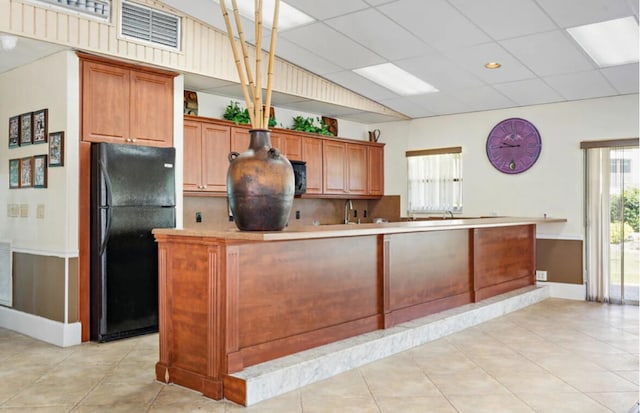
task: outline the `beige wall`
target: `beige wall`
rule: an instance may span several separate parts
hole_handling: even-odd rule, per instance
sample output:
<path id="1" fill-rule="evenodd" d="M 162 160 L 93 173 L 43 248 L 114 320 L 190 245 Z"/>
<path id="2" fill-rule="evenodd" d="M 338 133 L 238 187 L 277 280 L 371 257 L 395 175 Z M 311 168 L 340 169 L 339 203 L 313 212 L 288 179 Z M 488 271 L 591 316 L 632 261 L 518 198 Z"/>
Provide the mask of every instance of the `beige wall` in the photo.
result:
<path id="1" fill-rule="evenodd" d="M 538 226 L 538 236 L 583 239 L 583 154 L 579 147 L 579 142 L 585 140 L 622 138 L 638 136 L 639 111 L 638 94 L 616 97 L 595 99 L 447 116 L 440 116 L 409 121 L 372 125 L 382 131 L 382 142 L 386 143 L 385 156 L 385 194 L 401 194 L 402 200 L 401 212 L 406 216 L 406 160 L 403 153 L 407 150 L 455 146 L 463 146 L 464 215 L 482 215 L 537 216 L 564 217 L 569 221 L 565 224 L 550 224 Z M 534 123 L 540 132 L 542 139 L 542 152 L 536 164 L 526 172 L 516 175 L 506 175 L 493 168 L 487 159 L 485 149 L 486 137 L 495 124 L 508 117 L 522 117 Z"/>
<path id="2" fill-rule="evenodd" d="M 78 201 L 79 83 L 78 60 L 74 52 L 61 52 L 0 75 L 0 89 L 2 93 L 0 100 L 0 120 L 7 126 L 9 117 L 46 108 L 48 109 L 48 132 L 63 131 L 65 135 L 64 167 L 48 168 L 48 188 L 34 188 L 8 189 L 8 160 L 49 153 L 47 144 L 29 145 L 0 151 L 0 209 L 0 240 L 11 240 L 14 253 L 14 307 L 22 311 L 62 322 L 72 322 L 77 320 L 77 265 L 65 265 L 65 260 L 75 263 L 78 255 Z M 11 217 L 5 211 L 14 205 L 26 206 L 27 216 Z M 65 306 L 74 308 L 73 319 L 65 318 Z M 36 215 L 38 206 L 44 206 L 44 217 L 39 219 Z M 69 287 L 65 294 L 65 284 Z"/>

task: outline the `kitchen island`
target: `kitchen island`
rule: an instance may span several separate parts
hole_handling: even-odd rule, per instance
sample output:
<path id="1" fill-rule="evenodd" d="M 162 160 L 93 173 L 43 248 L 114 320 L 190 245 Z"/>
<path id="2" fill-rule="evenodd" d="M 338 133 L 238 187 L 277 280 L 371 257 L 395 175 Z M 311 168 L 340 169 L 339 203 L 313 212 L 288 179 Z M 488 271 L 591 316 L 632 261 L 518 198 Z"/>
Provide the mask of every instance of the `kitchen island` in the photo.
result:
<path id="1" fill-rule="evenodd" d="M 259 363 L 379 329 L 534 284 L 536 224 L 561 221 L 565 219 L 501 218 L 458 219 L 372 224 L 312 226 L 276 232 L 206 231 L 170 229 L 153 230 L 159 247 L 159 277 L 160 359 L 156 366 L 156 379 L 192 388 L 214 399 L 226 398 L 242 405 L 245 401 L 245 387 L 243 382 L 230 374 Z"/>

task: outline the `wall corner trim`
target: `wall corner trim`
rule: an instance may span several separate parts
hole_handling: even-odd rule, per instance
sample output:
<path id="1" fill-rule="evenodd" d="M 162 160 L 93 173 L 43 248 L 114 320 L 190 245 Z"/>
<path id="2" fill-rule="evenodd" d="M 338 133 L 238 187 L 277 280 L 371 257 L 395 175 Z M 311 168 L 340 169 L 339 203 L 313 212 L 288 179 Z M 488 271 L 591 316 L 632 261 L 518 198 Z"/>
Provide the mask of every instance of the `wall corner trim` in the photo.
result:
<path id="1" fill-rule="evenodd" d="M 567 283 L 545 282 L 537 281 L 536 284 L 538 286 L 550 286 L 550 297 L 555 298 L 559 298 L 577 300 L 584 301 L 586 298 L 586 284 L 571 284 Z"/>
<path id="2" fill-rule="evenodd" d="M 22 334 L 62 347 L 66 347 L 81 344 L 81 323 L 77 322 L 67 324 L 4 307 L 0 306 L 0 327 L 15 331 Z"/>

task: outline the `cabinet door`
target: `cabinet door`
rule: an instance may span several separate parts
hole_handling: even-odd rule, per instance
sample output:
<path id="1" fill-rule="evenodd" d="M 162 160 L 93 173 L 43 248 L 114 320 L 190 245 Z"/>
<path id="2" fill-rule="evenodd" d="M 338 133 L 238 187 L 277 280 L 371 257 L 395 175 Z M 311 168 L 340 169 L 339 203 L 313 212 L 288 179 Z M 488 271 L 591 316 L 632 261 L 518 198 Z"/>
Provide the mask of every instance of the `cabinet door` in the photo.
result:
<path id="1" fill-rule="evenodd" d="M 231 127 L 231 151 L 242 153 L 248 149 L 250 140 L 248 129 L 239 128 Z"/>
<path id="2" fill-rule="evenodd" d="M 129 137 L 129 130 L 130 118 L 129 105 L 130 69 L 88 61 L 82 61 L 82 141 L 124 143 Z"/>
<path id="3" fill-rule="evenodd" d="M 286 142 L 283 138 L 283 136 L 277 133 L 272 132 L 270 138 L 272 147 L 278 149 L 286 158 L 286 146 L 284 145 Z"/>
<path id="4" fill-rule="evenodd" d="M 230 129 L 229 127 L 203 123 L 202 128 L 202 150 L 201 154 L 203 165 L 203 189 L 207 191 L 222 192 L 226 192 L 226 179 L 229 162 L 228 157 L 230 150 Z"/>
<path id="5" fill-rule="evenodd" d="M 384 195 L 384 147 L 374 146 L 368 146 L 369 154 L 369 177 L 368 181 L 369 185 L 369 194 L 375 196 L 380 196 Z"/>
<path id="6" fill-rule="evenodd" d="M 183 152 L 183 191 L 196 191 L 201 190 L 202 183 L 201 126 L 202 125 L 198 122 L 184 120 Z"/>
<path id="7" fill-rule="evenodd" d="M 283 135 L 285 151 L 285 156 L 290 160 L 303 160 L 302 145 L 302 136 L 290 135 Z"/>
<path id="8" fill-rule="evenodd" d="M 306 193 L 311 194 L 323 194 L 323 152 L 322 141 L 323 140 L 311 137 L 302 137 L 302 159 L 306 164 Z"/>
<path id="9" fill-rule="evenodd" d="M 323 143 L 323 165 L 324 177 L 323 182 L 324 194 L 345 194 L 347 182 L 346 157 L 346 147 L 345 143 L 324 140 Z"/>
<path id="10" fill-rule="evenodd" d="M 359 195 L 367 195 L 368 191 L 368 146 L 359 144 L 352 144 L 348 143 L 345 145 L 346 149 L 347 181 L 346 192 L 350 194 Z"/>
<path id="11" fill-rule="evenodd" d="M 131 81 L 130 108 L 131 117 L 130 132 L 131 142 L 142 145 L 168 147 L 173 146 L 173 78 L 169 76 L 132 70 L 130 77 Z"/>

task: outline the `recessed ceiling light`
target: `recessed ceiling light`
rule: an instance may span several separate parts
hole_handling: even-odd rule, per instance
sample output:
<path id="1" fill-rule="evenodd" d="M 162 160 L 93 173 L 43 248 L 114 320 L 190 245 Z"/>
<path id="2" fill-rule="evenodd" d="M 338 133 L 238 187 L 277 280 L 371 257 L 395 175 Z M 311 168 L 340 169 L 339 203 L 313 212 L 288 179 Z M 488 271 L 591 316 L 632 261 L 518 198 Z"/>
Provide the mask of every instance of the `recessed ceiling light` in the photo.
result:
<path id="1" fill-rule="evenodd" d="M 438 92 L 438 89 L 420 79 L 408 72 L 391 63 L 381 64 L 352 70 L 356 73 L 366 78 L 403 96 L 414 95 Z"/>
<path id="2" fill-rule="evenodd" d="M 576 41 L 599 66 L 603 67 L 638 62 L 639 36 L 638 24 L 633 16 L 597 23 L 569 28 L 567 30 Z"/>
<path id="3" fill-rule="evenodd" d="M 281 1 L 279 6 L 278 27 L 279 32 L 295 27 L 311 23 L 315 20 L 301 11 L 293 7 L 286 3 Z M 254 21 L 255 16 L 255 0 L 237 0 L 238 10 L 241 16 Z M 263 25 L 266 27 L 271 27 L 273 23 L 273 13 L 275 5 L 275 0 L 263 0 L 262 15 Z M 229 14 L 232 15 L 232 5 L 231 1 L 225 1 Z"/>
<path id="4" fill-rule="evenodd" d="M 501 67 L 501 64 L 498 62 L 489 62 L 484 65 L 486 69 L 496 69 Z"/>

